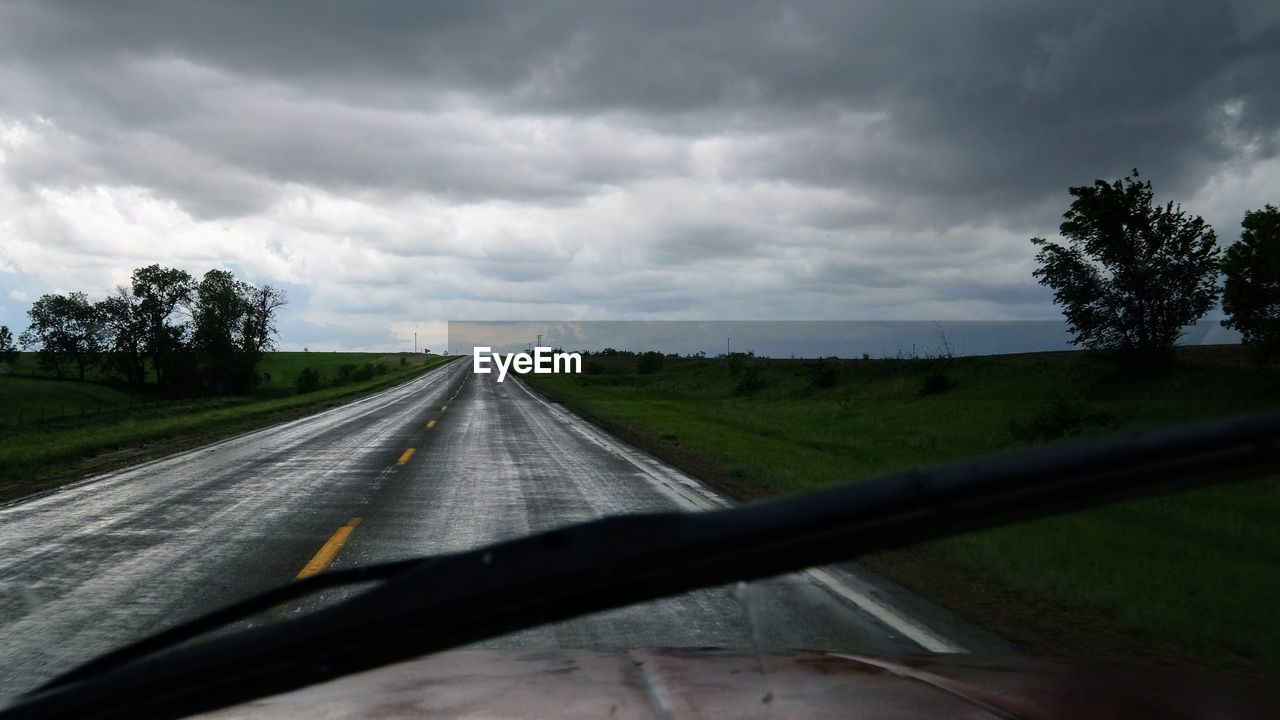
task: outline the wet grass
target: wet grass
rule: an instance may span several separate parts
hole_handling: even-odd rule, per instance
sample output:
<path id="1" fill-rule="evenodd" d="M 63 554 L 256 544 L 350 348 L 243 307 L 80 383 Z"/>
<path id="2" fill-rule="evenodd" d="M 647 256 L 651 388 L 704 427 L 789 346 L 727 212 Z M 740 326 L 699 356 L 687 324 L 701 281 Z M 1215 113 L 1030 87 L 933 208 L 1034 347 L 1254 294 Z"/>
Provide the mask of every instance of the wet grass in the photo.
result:
<path id="1" fill-rule="evenodd" d="M 813 364 L 800 361 L 676 362 L 657 374 L 637 375 L 622 364 L 585 376 L 529 376 L 532 386 L 647 447 L 745 495 L 772 495 L 806 490 L 894 471 L 1007 450 L 1062 438 L 1280 408 L 1280 370 L 1241 363 L 1236 349 L 1197 349 L 1186 352 L 1177 365 L 1159 373 L 1135 373 L 1073 353 L 933 360 L 842 361 L 830 387 L 815 386 Z M 1025 595 L 1101 611 L 1137 631 L 1208 647 L 1276 671 L 1280 666 L 1280 519 L 1280 481 L 1272 478 L 1122 505 L 955 538 L 934 545 L 939 582 L 947 582 L 947 563 L 977 568 Z M 948 383 L 929 380 L 941 373 Z"/>

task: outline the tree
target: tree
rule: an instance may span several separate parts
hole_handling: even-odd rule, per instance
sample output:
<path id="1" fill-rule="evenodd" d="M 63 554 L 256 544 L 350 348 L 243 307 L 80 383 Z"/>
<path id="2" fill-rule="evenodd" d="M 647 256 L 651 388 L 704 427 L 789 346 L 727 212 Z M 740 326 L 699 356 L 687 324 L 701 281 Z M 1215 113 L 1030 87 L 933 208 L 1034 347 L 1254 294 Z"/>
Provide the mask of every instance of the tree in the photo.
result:
<path id="1" fill-rule="evenodd" d="M 1222 265 L 1226 277 L 1223 295 L 1223 309 L 1228 318 L 1221 323 L 1242 333 L 1244 343 L 1250 346 L 1259 360 L 1271 360 L 1280 357 L 1280 208 L 1269 204 L 1262 210 L 1246 211 L 1242 224 L 1241 239 L 1226 251 Z"/>
<path id="2" fill-rule="evenodd" d="M 239 280 L 230 271 L 215 269 L 206 273 L 196 287 L 192 313 L 192 348 L 196 354 L 206 389 L 218 394 L 247 391 L 257 384 L 257 366 L 263 354 L 274 346 L 276 312 L 284 303 L 283 293 L 269 286 L 257 287 Z"/>
<path id="3" fill-rule="evenodd" d="M 274 338 L 277 334 L 276 319 L 279 309 L 287 304 L 287 298 L 283 291 L 268 285 L 264 285 L 260 287 L 248 286 L 247 303 L 248 310 L 245 321 L 244 340 L 244 350 L 254 356 L 256 362 L 263 353 L 276 349 Z"/>
<path id="4" fill-rule="evenodd" d="M 241 336 L 248 311 L 244 286 L 230 271 L 215 269 L 206 273 L 196 287 L 192 313 L 193 328 L 191 342 L 201 369 L 202 379 L 206 388 L 217 394 L 235 391 L 252 384 L 251 380 L 245 376 L 246 368 L 240 352 Z M 253 367 L 250 363 L 247 369 L 252 373 Z"/>
<path id="5" fill-rule="evenodd" d="M 61 380 L 72 366 L 78 371 L 79 379 L 84 380 L 87 368 L 99 362 L 103 348 L 104 332 L 97 311 L 82 291 L 65 294 L 47 294 L 40 297 L 28 312 L 31 324 L 20 338 L 24 346 L 38 346 L 38 362 L 41 367 L 52 372 Z"/>
<path id="6" fill-rule="evenodd" d="M 18 356 L 18 350 L 15 344 L 11 330 L 6 326 L 0 325 L 0 364 L 6 364 L 12 367 L 17 362 Z"/>
<path id="7" fill-rule="evenodd" d="M 194 289 L 194 279 L 185 271 L 154 264 L 134 271 L 131 290 L 138 302 L 138 308 L 145 337 L 144 348 L 153 365 L 158 385 L 171 393 L 186 392 L 192 370 L 191 359 L 186 351 L 187 323 L 180 321 L 175 322 L 176 310 L 190 306 Z"/>
<path id="8" fill-rule="evenodd" d="M 144 384 L 146 378 L 145 355 L 147 344 L 147 330 L 138 299 L 129 287 L 119 285 L 113 295 L 109 296 L 96 304 L 97 313 L 106 332 L 107 339 L 104 365 L 121 373 L 129 384 L 136 387 Z"/>
<path id="9" fill-rule="evenodd" d="M 1064 245 L 1033 237 L 1040 266 L 1034 274 L 1041 284 L 1053 288 L 1056 303 L 1062 306 L 1075 343 L 1093 349 L 1117 350 L 1149 356 L 1168 353 L 1185 328 L 1203 316 L 1217 299 L 1218 251 L 1214 232 L 1199 216 L 1188 216 L 1179 205 L 1154 206 L 1151 184 L 1140 180 L 1136 168 L 1129 177 L 1109 184 L 1099 179 L 1092 185 L 1069 188 L 1074 199 L 1059 230 L 1069 243 Z"/>

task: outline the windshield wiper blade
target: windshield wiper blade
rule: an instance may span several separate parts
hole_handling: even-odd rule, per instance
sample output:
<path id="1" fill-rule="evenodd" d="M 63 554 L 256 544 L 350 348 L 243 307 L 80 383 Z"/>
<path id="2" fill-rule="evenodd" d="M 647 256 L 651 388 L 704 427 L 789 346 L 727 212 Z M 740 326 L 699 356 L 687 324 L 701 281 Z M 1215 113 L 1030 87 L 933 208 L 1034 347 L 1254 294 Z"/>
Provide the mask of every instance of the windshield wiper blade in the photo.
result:
<path id="1" fill-rule="evenodd" d="M 425 562 L 431 562 L 429 557 L 404 560 L 321 573 L 263 592 L 112 651 L 57 677 L 38 688 L 36 693 L 90 677 L 189 641 L 294 600 L 316 594 L 334 588 L 365 584 L 387 579 Z"/>
<path id="2" fill-rule="evenodd" d="M 54 682 L 0 714 L 0 718 L 170 718 L 230 705 L 541 624 L 729 582 L 762 578 L 963 532 L 1161 492 L 1262 474 L 1280 468 L 1280 412 L 1044 447 L 1020 453 L 901 473 L 831 489 L 710 512 L 677 512 L 609 517 L 450 555 L 437 556 L 399 572 L 357 596 L 303 616 L 170 649 L 67 682 Z"/>

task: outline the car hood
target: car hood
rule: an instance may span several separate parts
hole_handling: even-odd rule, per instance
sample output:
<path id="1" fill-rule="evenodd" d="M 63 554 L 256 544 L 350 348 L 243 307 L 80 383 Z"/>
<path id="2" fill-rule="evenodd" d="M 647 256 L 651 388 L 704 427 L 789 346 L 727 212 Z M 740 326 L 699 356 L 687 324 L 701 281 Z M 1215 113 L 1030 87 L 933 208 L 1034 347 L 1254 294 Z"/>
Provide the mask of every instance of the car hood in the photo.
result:
<path id="1" fill-rule="evenodd" d="M 1280 697 L 1263 682 L 1183 670 L 1130 669 L 1073 664 L 1023 658 L 982 658 L 966 655 L 926 655 L 883 657 L 812 651 L 758 654 L 750 649 L 557 650 L 539 651 L 450 651 L 199 716 L 206 719 L 255 718 L 529 718 L 732 718 L 736 720 L 759 717 L 858 718 L 1217 718 L 1280 717 Z"/>

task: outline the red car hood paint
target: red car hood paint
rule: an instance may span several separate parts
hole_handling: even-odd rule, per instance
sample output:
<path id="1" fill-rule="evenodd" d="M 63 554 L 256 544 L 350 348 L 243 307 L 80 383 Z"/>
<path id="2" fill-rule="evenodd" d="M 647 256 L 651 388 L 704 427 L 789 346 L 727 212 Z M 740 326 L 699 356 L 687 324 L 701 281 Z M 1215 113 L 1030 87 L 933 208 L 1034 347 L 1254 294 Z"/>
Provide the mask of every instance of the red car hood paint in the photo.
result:
<path id="1" fill-rule="evenodd" d="M 1136 669 L 1062 663 L 1018 657 L 994 659 L 962 655 L 875 657 L 812 651 L 758 654 L 749 649 L 565 650 L 535 651 L 450 651 L 200 716 L 207 719 L 254 718 L 551 718 L 732 718 L 873 718 L 880 720 L 904 718 L 1090 718 L 1280 718 L 1280 695 L 1266 682 L 1185 670 Z"/>

